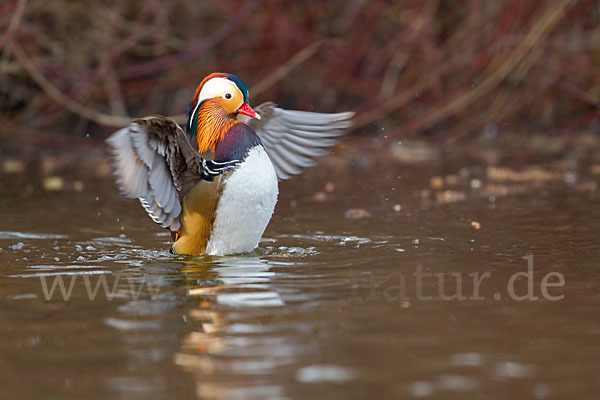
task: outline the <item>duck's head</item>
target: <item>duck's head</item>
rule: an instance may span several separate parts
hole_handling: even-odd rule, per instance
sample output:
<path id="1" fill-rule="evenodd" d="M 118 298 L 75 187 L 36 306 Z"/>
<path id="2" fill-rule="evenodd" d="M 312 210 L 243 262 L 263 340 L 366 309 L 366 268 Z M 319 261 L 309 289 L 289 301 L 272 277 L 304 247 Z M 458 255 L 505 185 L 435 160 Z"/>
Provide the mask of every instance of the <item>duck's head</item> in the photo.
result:
<path id="1" fill-rule="evenodd" d="M 225 73 L 212 73 L 202 80 L 195 93 L 188 110 L 187 117 L 186 132 L 192 141 L 196 136 L 200 152 L 214 149 L 216 143 L 224 137 L 230 127 L 237 122 L 236 117 L 240 114 L 259 119 L 261 117 L 249 106 L 248 89 L 240 78 L 234 75 Z"/>

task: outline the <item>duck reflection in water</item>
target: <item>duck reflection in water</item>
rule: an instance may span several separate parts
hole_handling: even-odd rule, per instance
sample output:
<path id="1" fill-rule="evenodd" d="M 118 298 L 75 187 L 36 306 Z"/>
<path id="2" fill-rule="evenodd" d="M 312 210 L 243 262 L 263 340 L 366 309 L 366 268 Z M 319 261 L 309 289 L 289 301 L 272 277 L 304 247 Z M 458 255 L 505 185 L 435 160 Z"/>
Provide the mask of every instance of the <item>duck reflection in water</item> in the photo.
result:
<path id="1" fill-rule="evenodd" d="M 283 395 L 282 387 L 258 382 L 260 375 L 266 374 L 279 367 L 293 364 L 296 360 L 295 354 L 302 350 L 278 337 L 276 330 L 265 335 L 265 331 L 274 329 L 260 323 L 266 318 L 270 318 L 273 308 L 286 305 L 279 288 L 274 290 L 272 280 L 276 273 L 270 269 L 278 263 L 257 258 L 245 257 L 227 257 L 215 263 L 214 259 L 204 262 L 196 258 L 183 261 L 181 272 L 185 275 L 187 294 L 197 302 L 198 306 L 190 310 L 186 316 L 188 325 L 195 327 L 184 336 L 179 350 L 174 356 L 174 363 L 195 376 L 197 395 L 201 398 L 231 398 L 240 393 L 266 397 Z M 228 381 L 225 386 L 222 381 L 226 376 Z"/>

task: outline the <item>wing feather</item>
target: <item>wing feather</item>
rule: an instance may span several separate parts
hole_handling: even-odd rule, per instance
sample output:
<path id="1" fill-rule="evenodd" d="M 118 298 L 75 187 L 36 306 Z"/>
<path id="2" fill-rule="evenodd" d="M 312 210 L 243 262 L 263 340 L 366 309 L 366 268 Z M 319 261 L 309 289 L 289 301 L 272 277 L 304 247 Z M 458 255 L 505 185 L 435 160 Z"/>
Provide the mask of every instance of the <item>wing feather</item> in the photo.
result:
<path id="1" fill-rule="evenodd" d="M 241 116 L 240 119 L 254 129 L 257 134 L 261 139 L 263 145 L 273 164 L 279 179 L 287 179 L 294 175 L 301 173 L 304 168 L 317 164 L 313 158 L 329 153 L 328 148 L 336 144 L 339 137 L 344 134 L 352 125 L 351 119 L 355 113 L 346 112 L 330 114 L 280 109 L 272 103 L 268 102 L 255 107 L 255 111 L 261 115 L 261 120 L 251 119 Z"/>
<path id="2" fill-rule="evenodd" d="M 154 222 L 175 232 L 180 228 L 179 215 L 181 211 L 181 199 L 185 193 L 181 193 L 184 175 L 194 179 L 201 179 L 201 175 L 198 171 L 198 165 L 201 165 L 202 158 L 193 149 L 183 131 L 174 121 L 158 116 L 152 116 L 137 120 L 128 126 L 116 132 L 106 140 L 110 150 L 115 177 L 120 192 L 127 197 L 137 198 Z"/>

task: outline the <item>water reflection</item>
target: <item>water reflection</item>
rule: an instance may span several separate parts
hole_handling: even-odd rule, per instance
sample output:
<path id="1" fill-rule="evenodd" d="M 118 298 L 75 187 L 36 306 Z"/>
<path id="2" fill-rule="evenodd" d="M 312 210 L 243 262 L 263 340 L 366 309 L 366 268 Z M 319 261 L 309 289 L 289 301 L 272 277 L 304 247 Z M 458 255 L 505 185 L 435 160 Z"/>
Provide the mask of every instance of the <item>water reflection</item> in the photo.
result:
<path id="1" fill-rule="evenodd" d="M 281 295 L 269 285 L 271 278 L 276 274 L 270 270 L 270 266 L 266 261 L 258 258 L 238 257 L 220 261 L 212 268 L 212 272 L 216 274 L 217 284 L 213 286 L 198 285 L 187 290 L 189 296 L 214 297 L 214 303 L 236 307 L 275 307 L 284 305 Z M 187 263 L 185 272 L 191 272 L 187 269 L 195 268 Z"/>
<path id="2" fill-rule="evenodd" d="M 201 398 L 233 398 L 254 393 L 256 397 L 270 397 L 283 395 L 283 387 L 266 383 L 265 376 L 275 375 L 278 368 L 295 365 L 298 354 L 306 353 L 307 345 L 288 340 L 282 334 L 294 326 L 283 323 L 273 324 L 273 309 L 285 307 L 287 294 L 293 295 L 294 290 L 280 286 L 274 280 L 278 274 L 272 268 L 285 268 L 287 263 L 250 256 L 236 257 L 183 257 L 146 263 L 140 270 L 139 279 L 149 279 L 149 276 L 170 274 L 171 279 L 162 279 L 160 293 L 152 299 L 151 293 L 146 293 L 145 298 L 129 301 L 117 307 L 121 315 L 104 320 L 107 325 L 122 332 L 125 341 L 130 342 L 129 359 L 135 365 L 171 361 L 193 379 L 197 396 Z M 125 381 L 110 379 L 107 384 L 111 391 L 138 395 L 145 391 L 155 394 L 160 391 L 160 381 L 139 382 L 139 378 Z M 165 347 L 147 347 L 144 343 L 165 343 Z M 179 314 L 178 321 L 163 318 Z M 178 336 L 177 341 L 167 337 Z M 166 383 L 161 391 L 167 390 Z M 178 343 L 177 348 L 169 346 Z M 224 378 L 228 383 L 223 386 Z"/>
<path id="3" fill-rule="evenodd" d="M 188 259 L 181 271 L 186 275 L 187 294 L 197 302 L 198 307 L 188 312 L 188 323 L 193 329 L 184 336 L 180 350 L 174 355 L 174 362 L 195 377 L 197 395 L 202 398 L 235 398 L 240 396 L 271 397 L 283 395 L 283 388 L 279 386 L 265 385 L 264 378 L 254 378 L 271 374 L 278 368 L 295 363 L 295 354 L 301 350 L 292 343 L 288 343 L 269 327 L 265 330 L 257 320 L 268 315 L 271 308 L 285 306 L 284 294 L 272 283 L 276 273 L 271 270 L 272 265 L 266 260 L 255 257 L 232 257 L 217 259 L 212 265 Z M 205 274 L 208 268 L 212 275 L 209 280 L 197 279 L 197 275 Z M 222 376 L 228 376 L 231 384 L 223 385 Z M 244 315 L 239 314 L 238 309 L 243 309 Z"/>

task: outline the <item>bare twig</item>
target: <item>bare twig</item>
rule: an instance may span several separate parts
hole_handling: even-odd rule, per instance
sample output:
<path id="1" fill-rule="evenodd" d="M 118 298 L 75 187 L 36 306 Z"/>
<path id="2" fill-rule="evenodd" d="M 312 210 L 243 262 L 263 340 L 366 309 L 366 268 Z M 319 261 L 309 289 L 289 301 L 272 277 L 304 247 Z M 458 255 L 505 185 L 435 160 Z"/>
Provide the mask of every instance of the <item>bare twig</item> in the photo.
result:
<path id="1" fill-rule="evenodd" d="M 311 44 L 300 51 L 293 56 L 284 64 L 280 66 L 274 71 L 270 73 L 264 78 L 252 87 L 251 91 L 255 96 L 262 93 L 275 84 L 284 78 L 294 69 L 314 55 L 325 41 L 320 40 Z"/>
<path id="2" fill-rule="evenodd" d="M 239 25 L 245 21 L 249 14 L 259 6 L 262 0 L 244 1 L 244 5 L 237 15 L 222 25 L 211 37 L 206 39 L 202 44 L 188 51 L 171 55 L 139 65 L 135 65 L 126 69 L 119 74 L 122 80 L 136 79 L 149 76 L 197 58 L 205 52 L 227 38 Z"/>
<path id="3" fill-rule="evenodd" d="M 43 75 L 29 58 L 25 52 L 17 42 L 13 42 L 13 51 L 18 61 L 36 83 L 54 100 L 68 109 L 72 112 L 94 121 L 100 124 L 110 126 L 122 126 L 131 122 L 132 118 L 109 115 L 87 107 L 79 103 L 74 101 L 65 95 L 49 81 Z"/>
<path id="4" fill-rule="evenodd" d="M 26 6 L 27 0 L 19 0 L 14 13 L 10 21 L 8 29 L 3 38 L 0 39 L 0 49 L 3 49 L 2 59 L 0 61 L 0 71 L 4 71 L 6 63 L 7 63 L 10 56 L 13 37 L 19 26 Z"/>
<path id="5" fill-rule="evenodd" d="M 514 50 L 507 59 L 480 84 L 472 90 L 466 92 L 461 95 L 449 103 L 437 109 L 418 120 L 403 127 L 400 131 L 404 135 L 412 134 L 430 127 L 436 124 L 458 111 L 468 106 L 496 87 L 527 55 L 546 35 L 548 35 L 564 15 L 567 9 L 575 3 L 575 0 L 565 0 L 558 4 L 552 3 L 547 12 L 540 18 L 527 35 L 521 45 Z"/>

